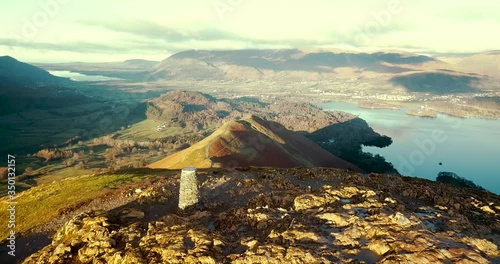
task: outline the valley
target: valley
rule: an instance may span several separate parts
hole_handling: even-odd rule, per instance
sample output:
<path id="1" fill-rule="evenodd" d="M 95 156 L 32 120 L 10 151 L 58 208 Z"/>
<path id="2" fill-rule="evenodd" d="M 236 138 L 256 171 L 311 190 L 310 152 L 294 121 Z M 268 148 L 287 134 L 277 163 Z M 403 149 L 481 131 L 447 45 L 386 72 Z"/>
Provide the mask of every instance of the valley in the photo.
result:
<path id="1" fill-rule="evenodd" d="M 155 177 L 175 176 L 182 167 L 194 166 L 212 173 L 231 173 L 235 170 L 249 171 L 253 177 L 262 173 L 257 167 L 287 171 L 299 167 L 311 177 L 323 177 L 306 171 L 332 167 L 331 175 L 341 174 L 346 184 L 353 185 L 362 178 L 380 174 L 384 177 L 400 177 L 408 174 L 392 156 L 390 162 L 381 154 L 401 136 L 375 122 L 394 122 L 383 117 L 364 119 L 359 110 L 342 110 L 323 108 L 330 102 L 352 103 L 364 110 L 399 111 L 408 118 L 429 118 L 441 120 L 444 116 L 494 122 L 500 117 L 500 90 L 497 77 L 484 71 L 464 72 L 459 67 L 431 57 L 406 53 L 345 53 L 292 50 L 244 50 L 240 51 L 188 51 L 175 54 L 160 62 L 140 60 L 106 63 L 25 64 L 12 58 L 4 58 L 6 67 L 0 69 L 3 84 L 2 99 L 8 103 L 0 115 L 0 121 L 7 125 L 0 129 L 4 142 L 2 152 L 16 155 L 17 164 L 16 191 L 30 195 L 45 195 L 41 203 L 35 206 L 31 200 L 23 200 L 20 217 L 29 218 L 50 204 L 54 207 L 41 218 L 24 223 L 18 228 L 23 240 L 53 234 L 67 221 L 88 210 L 112 211 L 133 202 L 137 197 L 129 191 Z M 7 196 L 7 173 L 2 170 L 0 197 Z M 78 198 L 70 196 L 77 189 L 85 189 Z M 417 183 L 423 186 L 437 183 L 424 181 Z M 231 206 L 225 205 L 220 210 L 230 210 Z M 346 254 L 334 258 L 348 258 Z M 356 179 L 353 183 L 344 179 Z M 371 257 L 381 258 L 377 253 Z"/>
<path id="2" fill-rule="evenodd" d="M 43 83 L 45 89 L 36 88 L 36 96 L 49 99 L 22 99 L 24 104 L 16 104 L 19 111 L 2 113 L 0 120 L 7 125 L 1 132 L 6 141 L 4 151 L 18 153 L 24 188 L 68 176 L 102 172 L 119 169 L 144 166 L 192 145 L 209 135 L 226 122 L 252 114 L 280 123 L 288 129 L 302 133 L 324 148 L 368 172 L 397 172 L 392 165 L 377 157 L 361 152 L 361 146 L 378 135 L 364 122 L 358 122 L 355 115 L 338 112 L 325 113 L 313 105 L 330 101 L 349 102 L 368 109 L 406 109 L 407 114 L 429 117 L 445 114 L 462 118 L 473 117 L 496 119 L 500 116 L 497 76 L 481 69 L 465 68 L 450 60 L 402 52 L 357 53 L 345 51 L 285 49 L 279 50 L 204 51 L 196 50 L 181 52 L 159 62 L 143 60 L 128 60 L 123 62 L 35 64 L 54 73 L 62 72 L 65 77 L 73 78 L 70 72 L 81 74 L 79 81 L 53 76 L 27 64 L 17 63 L 26 69 L 18 72 L 35 72 L 42 77 L 34 87 Z M 469 59 L 488 61 L 496 59 L 496 53 L 485 53 Z M 69 151 L 68 157 L 46 159 L 56 151 Z M 321 136 L 316 133 L 329 126 L 337 127 Z M 19 76 L 12 79 L 13 87 L 26 84 L 15 83 L 26 78 Z M 60 91 L 78 99 L 73 102 L 62 96 Z M 89 79 L 84 76 L 103 76 L 111 79 Z M 333 137 L 337 140 L 333 146 L 324 143 Z M 5 58 L 6 63 L 17 65 L 15 59 Z M 355 130 L 343 134 L 344 127 Z M 4 97 L 9 95 L 4 88 Z M 8 106 L 10 112 L 15 106 Z M 71 102 L 66 105 L 58 102 Z"/>
<path id="3" fill-rule="evenodd" d="M 0 2 L 0 141 L 0 264 L 225 264 L 280 263 L 413 264 L 481 264 L 500 263 L 500 35 L 496 33 L 500 27 L 500 1 L 427 1 L 376 0 L 372 1 L 269 1 L 203 0 L 181 1 L 110 1 L 27 0 Z"/>
<path id="4" fill-rule="evenodd" d="M 152 62 L 131 62 L 91 64 L 79 63 L 67 64 L 37 64 L 43 68 L 49 70 L 70 70 L 84 74 L 116 77 L 125 75 L 113 73 L 114 67 L 123 73 L 128 71 L 133 78 L 113 83 L 129 91 L 141 92 L 148 91 L 164 92 L 165 88 L 206 92 L 218 97 L 254 96 L 259 97 L 285 97 L 306 102 L 337 101 L 352 102 L 369 107 L 384 107 L 388 108 L 409 106 L 417 109 L 423 107 L 435 113 L 443 113 L 460 117 L 476 117 L 494 119 L 500 118 L 498 103 L 500 95 L 499 76 L 492 71 L 485 71 L 481 65 L 496 65 L 498 56 L 494 51 L 457 58 L 452 62 L 448 58 L 433 57 L 398 51 L 366 53 L 332 50 L 319 50 L 282 49 L 272 50 L 211 51 L 205 50 L 193 50 L 177 53 L 156 64 Z M 465 62 L 469 60 L 474 61 L 475 68 Z"/>

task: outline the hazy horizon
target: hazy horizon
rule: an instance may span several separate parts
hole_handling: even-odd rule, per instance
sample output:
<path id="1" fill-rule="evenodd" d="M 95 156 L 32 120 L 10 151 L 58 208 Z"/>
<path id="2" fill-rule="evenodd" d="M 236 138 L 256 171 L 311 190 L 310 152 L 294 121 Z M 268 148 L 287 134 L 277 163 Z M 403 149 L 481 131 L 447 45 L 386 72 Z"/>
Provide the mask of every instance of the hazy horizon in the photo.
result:
<path id="1" fill-rule="evenodd" d="M 439 1 L 378 0 L 369 2 L 312 0 L 307 3 L 289 2 L 285 4 L 260 0 L 195 0 L 180 2 L 152 0 L 147 4 L 137 1 L 125 3 L 114 0 L 103 2 L 93 0 L 82 2 L 67 0 L 30 0 L 21 2 L 0 2 L 1 10 L 8 10 L 0 20 L 0 28 L 3 34 L 0 38 L 0 53 L 28 62 L 91 62 L 120 61 L 131 59 L 161 60 L 179 51 L 194 49 L 255 49 L 278 48 L 336 48 L 359 51 L 371 51 L 383 49 L 395 49 L 424 54 L 449 53 L 456 54 L 467 54 L 499 49 L 500 45 L 500 36 L 494 33 L 500 26 L 500 20 L 495 11 L 500 9 L 500 2 L 484 0 L 463 2 Z"/>

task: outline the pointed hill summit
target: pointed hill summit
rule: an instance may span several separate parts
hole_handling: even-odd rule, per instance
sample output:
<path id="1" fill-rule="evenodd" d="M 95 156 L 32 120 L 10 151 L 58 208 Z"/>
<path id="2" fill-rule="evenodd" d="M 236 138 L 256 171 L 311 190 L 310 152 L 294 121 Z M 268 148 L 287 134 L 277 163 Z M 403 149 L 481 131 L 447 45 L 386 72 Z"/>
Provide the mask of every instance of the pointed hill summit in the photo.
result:
<path id="1" fill-rule="evenodd" d="M 209 136 L 188 148 L 167 157 L 150 165 L 151 168 L 179 169 L 184 167 L 193 166 L 200 168 L 221 167 L 245 167 L 249 166 L 285 168 L 298 167 L 333 167 L 361 171 L 356 166 L 333 155 L 299 133 L 288 130 L 279 123 L 264 120 L 259 117 L 253 115 L 245 119 L 229 121 Z"/>

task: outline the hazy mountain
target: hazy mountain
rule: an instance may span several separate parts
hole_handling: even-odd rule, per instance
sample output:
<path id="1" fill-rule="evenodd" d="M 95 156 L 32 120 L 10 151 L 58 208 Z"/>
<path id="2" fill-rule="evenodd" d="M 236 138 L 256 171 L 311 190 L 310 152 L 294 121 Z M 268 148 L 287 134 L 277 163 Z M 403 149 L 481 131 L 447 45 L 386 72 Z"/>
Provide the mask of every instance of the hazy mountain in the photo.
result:
<path id="1" fill-rule="evenodd" d="M 283 49 L 281 50 L 226 50 L 220 51 L 198 50 L 191 50 L 177 53 L 167 58 L 154 67 L 149 74 L 148 80 L 217 81 L 231 81 L 242 82 L 262 80 L 285 84 L 307 81 L 313 82 L 339 80 L 360 79 L 369 84 L 374 92 L 381 87 L 388 88 L 404 87 L 408 92 L 421 92 L 437 94 L 460 93 L 473 93 L 487 90 L 496 89 L 491 77 L 500 76 L 500 52 L 494 51 L 464 57 L 460 63 L 455 60 L 449 60 L 444 57 L 436 58 L 429 56 L 406 52 L 392 50 L 369 53 L 335 50 L 313 50 Z"/>
<path id="2" fill-rule="evenodd" d="M 404 53 L 398 52 L 400 53 L 392 52 L 377 52 L 369 55 L 376 58 L 382 61 L 393 64 L 420 64 L 429 62 L 433 62 L 438 61 L 435 59 L 427 56 L 409 53 Z"/>
<path id="3" fill-rule="evenodd" d="M 160 62 L 154 61 L 138 59 L 132 59 L 121 62 L 104 62 L 90 63 L 80 62 L 58 63 L 40 63 L 36 65 L 47 70 L 54 71 L 70 71 L 88 75 L 99 75 L 118 78 L 131 81 L 144 81 L 152 68 Z"/>
<path id="4" fill-rule="evenodd" d="M 141 59 L 132 59 L 124 61 L 120 64 L 125 65 L 134 66 L 138 68 L 150 68 L 158 64 L 159 63 L 158 61 L 154 61 Z M 121 63 L 117 63 L 118 65 Z"/>
<path id="5" fill-rule="evenodd" d="M 243 167 L 247 166 L 288 168 L 293 167 L 332 167 L 350 169 L 360 171 L 355 166 L 331 154 L 300 134 L 289 130 L 275 122 L 266 121 L 256 116 L 234 121 L 229 121 L 209 136 L 188 148 L 167 157 L 150 165 L 151 168 L 160 168 L 177 169 L 189 166 L 194 166 L 199 168 L 222 167 Z"/>
<path id="6" fill-rule="evenodd" d="M 390 80 L 395 84 L 406 87 L 410 92 L 418 92 L 436 94 L 468 93 L 479 92 L 479 91 L 476 87 L 481 80 L 480 76 L 474 75 L 452 73 L 440 72 L 425 72 L 421 73 L 414 73 L 396 76 Z"/>
<path id="7" fill-rule="evenodd" d="M 464 59 L 457 63 L 457 66 L 465 71 L 480 74 L 487 75 L 495 77 L 500 77 L 500 50 L 492 51 L 481 53 L 466 57 Z"/>
<path id="8" fill-rule="evenodd" d="M 281 77 L 280 73 L 289 72 L 301 72 L 303 79 L 320 78 L 325 74 L 335 74 L 335 69 L 348 67 L 366 71 L 370 71 L 382 73 L 398 73 L 408 71 L 407 65 L 418 65 L 437 61 L 436 59 L 426 56 L 408 53 L 387 53 L 383 52 L 371 53 L 361 53 L 334 51 L 309 51 L 294 49 L 286 49 L 284 50 L 237 50 L 221 51 L 193 50 L 177 53 L 164 60 L 153 68 L 154 75 L 159 78 L 186 79 L 262 79 Z"/>
<path id="9" fill-rule="evenodd" d="M 76 62 L 54 63 L 40 63 L 34 64 L 45 69 L 54 70 L 65 70 L 76 71 L 103 70 L 123 70 L 127 69 L 142 70 L 148 70 L 153 67 L 159 63 L 159 61 L 155 61 L 139 59 L 132 59 L 118 62 Z"/>

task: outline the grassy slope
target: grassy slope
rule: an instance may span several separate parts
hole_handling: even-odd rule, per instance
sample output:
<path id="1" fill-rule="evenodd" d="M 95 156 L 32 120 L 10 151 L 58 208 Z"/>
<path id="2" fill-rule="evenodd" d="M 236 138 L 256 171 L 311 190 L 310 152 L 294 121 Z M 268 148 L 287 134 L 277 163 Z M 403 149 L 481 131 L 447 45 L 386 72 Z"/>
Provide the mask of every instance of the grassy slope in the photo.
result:
<path id="1" fill-rule="evenodd" d="M 204 139 L 193 145 L 189 148 L 173 154 L 166 158 L 152 164 L 148 167 L 155 168 L 171 168 L 169 169 L 181 168 L 195 165 L 199 168 L 208 168 L 211 166 L 211 162 L 205 159 L 206 147 L 210 145 L 212 141 L 216 140 L 220 136 L 226 133 L 227 129 L 236 122 L 228 122 L 219 129 L 209 136 Z"/>
<path id="2" fill-rule="evenodd" d="M 121 135 L 119 139 L 143 140 L 145 139 L 150 140 L 154 140 L 163 138 L 169 136 L 173 136 L 181 134 L 187 132 L 184 128 L 178 127 L 169 127 L 160 131 L 157 131 L 157 126 L 161 123 L 148 119 L 132 125 L 131 127 L 121 131 Z"/>
<path id="3" fill-rule="evenodd" d="M 16 208 L 16 233 L 26 234 L 31 229 L 45 224 L 58 215 L 61 210 L 74 207 L 90 201 L 123 184 L 141 179 L 148 175 L 126 174 L 118 174 L 116 175 L 84 176 L 69 178 L 68 179 L 38 186 L 18 194 L 16 198 L 17 203 Z M 7 209 L 7 197 L 0 198 L 0 226 L 7 227 L 7 222 L 9 217 Z M 6 227 L 0 230 L 0 242 L 5 240 L 9 231 Z"/>

